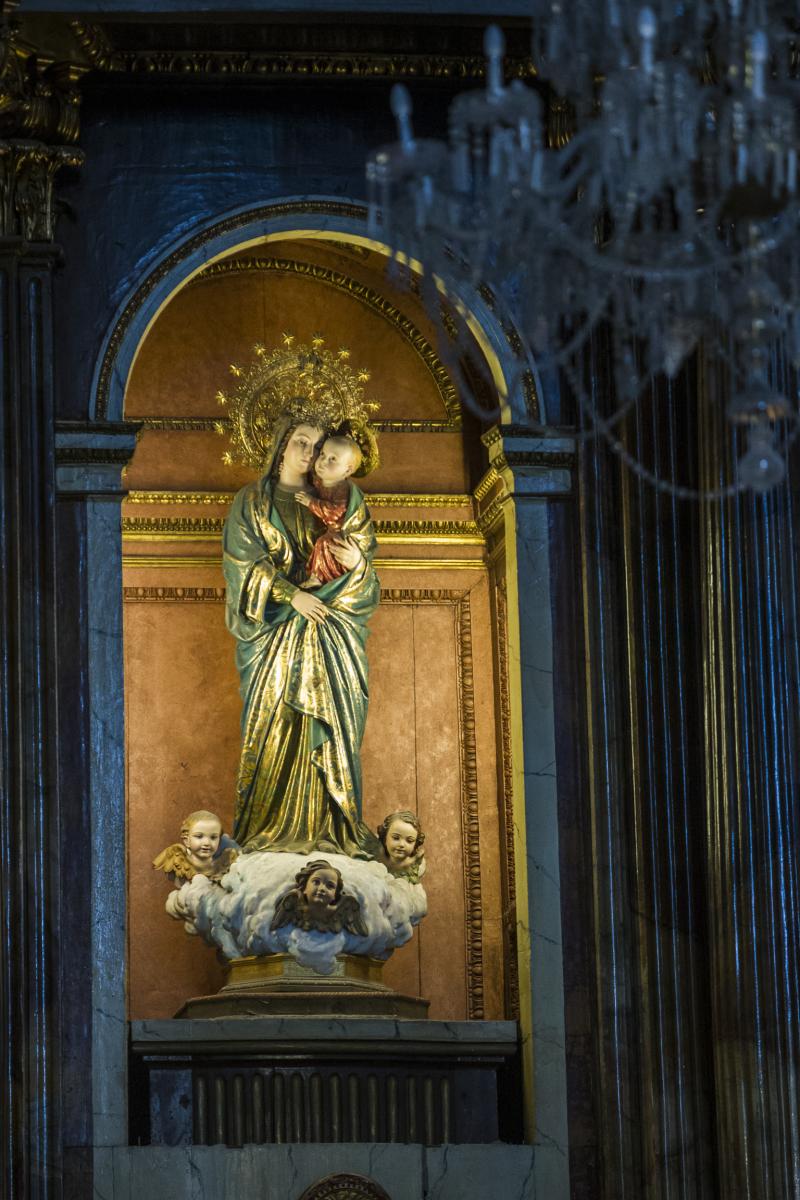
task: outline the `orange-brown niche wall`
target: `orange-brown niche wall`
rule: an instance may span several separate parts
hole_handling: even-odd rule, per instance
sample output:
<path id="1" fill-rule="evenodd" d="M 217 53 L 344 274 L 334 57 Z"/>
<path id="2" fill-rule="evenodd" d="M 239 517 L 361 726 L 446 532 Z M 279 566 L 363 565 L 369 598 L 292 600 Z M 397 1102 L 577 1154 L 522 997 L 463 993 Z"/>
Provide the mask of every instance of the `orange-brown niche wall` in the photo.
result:
<path id="1" fill-rule="evenodd" d="M 129 1003 L 131 1018 L 172 1016 L 187 997 L 217 991 L 224 977 L 214 952 L 164 913 L 168 881 L 152 869 L 153 856 L 177 837 L 182 816 L 199 807 L 216 810 L 230 830 L 239 746 L 239 700 L 233 640 L 225 629 L 219 530 L 232 494 L 252 477 L 247 469 L 222 464 L 226 442 L 212 427 L 223 416 L 214 396 L 230 382 L 230 364 L 249 361 L 256 342 L 275 347 L 286 330 L 303 342 L 319 331 L 330 346 L 349 348 L 352 364 L 370 371 L 369 395 L 380 403 L 382 466 L 364 482 L 378 526 L 382 603 L 372 622 L 369 645 L 370 709 L 363 751 L 365 818 L 373 828 L 389 810 L 416 809 L 427 832 L 429 914 L 409 944 L 396 953 L 384 972 L 387 983 L 431 1000 L 431 1018 L 502 1017 L 504 981 L 496 711 L 489 590 L 484 548 L 474 522 L 472 490 L 487 466 L 477 433 L 460 427 L 457 399 L 435 355 L 435 337 L 415 297 L 387 287 L 382 256 L 369 249 L 314 240 L 283 240 L 231 255 L 177 293 L 155 322 L 140 349 L 127 389 L 125 416 L 145 423 L 126 481 L 131 493 L 123 508 L 128 841 Z"/>

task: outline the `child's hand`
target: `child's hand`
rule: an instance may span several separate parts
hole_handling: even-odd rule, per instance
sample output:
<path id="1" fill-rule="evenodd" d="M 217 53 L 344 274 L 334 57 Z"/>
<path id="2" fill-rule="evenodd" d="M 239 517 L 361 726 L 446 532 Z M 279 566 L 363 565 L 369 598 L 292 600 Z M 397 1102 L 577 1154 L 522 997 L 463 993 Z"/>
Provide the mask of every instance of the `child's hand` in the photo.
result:
<path id="1" fill-rule="evenodd" d="M 295 492 L 295 501 L 303 506 L 308 507 L 311 501 L 311 497 L 306 493 L 302 491 Z"/>

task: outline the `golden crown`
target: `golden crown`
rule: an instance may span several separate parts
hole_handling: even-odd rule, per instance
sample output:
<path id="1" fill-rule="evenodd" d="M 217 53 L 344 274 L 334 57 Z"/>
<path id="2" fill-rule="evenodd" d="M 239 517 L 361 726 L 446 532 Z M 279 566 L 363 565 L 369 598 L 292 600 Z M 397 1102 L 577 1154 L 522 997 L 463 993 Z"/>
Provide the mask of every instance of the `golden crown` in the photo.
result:
<path id="1" fill-rule="evenodd" d="M 249 367 L 230 366 L 237 383 L 232 392 L 217 392 L 217 402 L 228 410 L 228 421 L 216 423 L 217 433 L 229 435 L 231 447 L 222 457 L 227 464 L 238 460 L 261 470 L 272 449 L 277 425 L 288 419 L 346 433 L 358 443 L 363 457 L 358 473 L 362 476 L 377 465 L 377 445 L 374 432 L 369 425 L 370 415 L 380 407 L 364 398 L 364 384 L 370 379 L 367 371 L 353 369 L 349 364 L 350 351 L 344 348 L 334 351 L 326 349 L 322 335 L 313 335 L 310 344 L 295 344 L 295 337 L 287 332 L 282 339 L 283 345 L 271 351 L 258 343 L 254 348 L 254 359 Z"/>

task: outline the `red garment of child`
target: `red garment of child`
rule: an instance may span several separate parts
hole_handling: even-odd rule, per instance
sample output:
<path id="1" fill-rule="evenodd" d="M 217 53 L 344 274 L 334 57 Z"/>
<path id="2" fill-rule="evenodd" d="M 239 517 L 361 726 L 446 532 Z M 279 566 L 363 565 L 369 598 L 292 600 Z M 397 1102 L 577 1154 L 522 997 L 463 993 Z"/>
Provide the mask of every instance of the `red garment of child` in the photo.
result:
<path id="1" fill-rule="evenodd" d="M 308 576 L 315 576 L 323 584 L 331 581 L 345 574 L 347 570 L 334 556 L 332 544 L 339 536 L 348 505 L 350 489 L 349 482 L 329 490 L 315 479 L 316 495 L 312 495 L 308 508 L 326 527 L 325 532 L 315 542 L 307 563 Z"/>

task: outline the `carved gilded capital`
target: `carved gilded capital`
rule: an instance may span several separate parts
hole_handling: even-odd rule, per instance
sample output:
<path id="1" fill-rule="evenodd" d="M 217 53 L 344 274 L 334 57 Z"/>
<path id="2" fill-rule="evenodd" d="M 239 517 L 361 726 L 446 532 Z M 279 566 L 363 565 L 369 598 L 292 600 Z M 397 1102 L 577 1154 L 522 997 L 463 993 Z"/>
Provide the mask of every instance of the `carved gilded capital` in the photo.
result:
<path id="1" fill-rule="evenodd" d="M 32 243 L 52 241 L 54 233 L 53 181 L 57 172 L 63 166 L 80 166 L 84 154 L 74 146 L 78 136 L 80 95 L 76 84 L 82 70 L 72 64 L 41 61 L 34 50 L 22 42 L 17 23 L 8 16 L 9 6 L 4 2 L 0 11 L 0 238 L 21 238 Z"/>
<path id="2" fill-rule="evenodd" d="M 0 237 L 19 237 L 30 242 L 46 242 L 54 240 L 54 226 L 53 184 L 56 173 L 63 166 L 79 166 L 83 160 L 83 153 L 73 147 L 50 146 L 37 142 L 0 141 Z"/>

